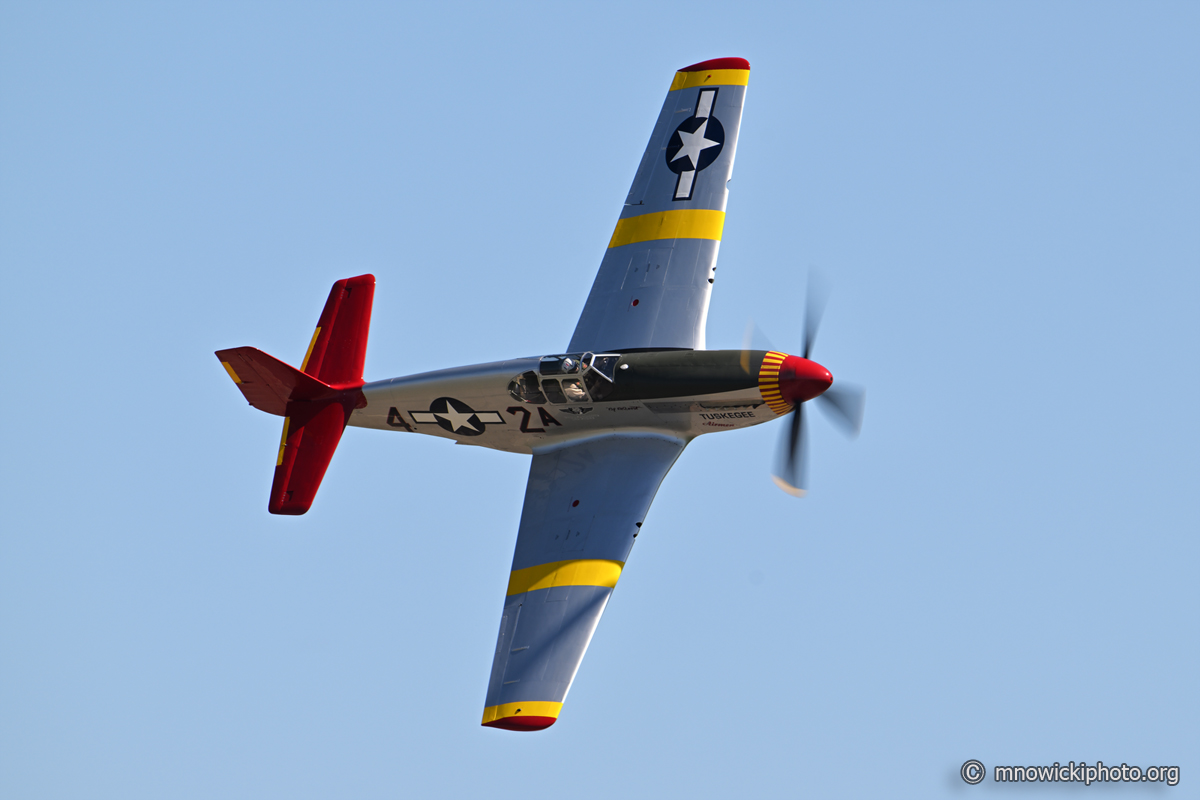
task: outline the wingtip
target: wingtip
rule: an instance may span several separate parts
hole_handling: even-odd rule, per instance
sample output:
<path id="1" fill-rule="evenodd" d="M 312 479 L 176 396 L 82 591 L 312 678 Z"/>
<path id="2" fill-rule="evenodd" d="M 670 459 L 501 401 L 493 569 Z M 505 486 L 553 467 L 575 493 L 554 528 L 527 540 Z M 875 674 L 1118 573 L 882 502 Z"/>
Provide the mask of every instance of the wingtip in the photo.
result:
<path id="1" fill-rule="evenodd" d="M 723 70 L 730 69 L 749 70 L 750 66 L 748 60 L 742 58 L 732 57 L 728 57 L 709 60 L 697 63 L 677 70 L 679 72 L 695 72 L 709 70 Z"/>
<path id="2" fill-rule="evenodd" d="M 547 729 L 557 721 L 556 717 L 534 716 L 510 716 L 482 723 L 483 727 L 490 727 L 508 730 L 529 732 Z"/>

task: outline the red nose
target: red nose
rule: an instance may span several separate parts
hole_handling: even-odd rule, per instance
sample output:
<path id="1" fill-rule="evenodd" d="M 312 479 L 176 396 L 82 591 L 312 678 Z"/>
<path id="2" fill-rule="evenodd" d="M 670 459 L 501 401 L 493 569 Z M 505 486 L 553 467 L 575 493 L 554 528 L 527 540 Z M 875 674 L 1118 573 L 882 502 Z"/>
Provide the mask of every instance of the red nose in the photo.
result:
<path id="1" fill-rule="evenodd" d="M 826 391 L 831 385 L 833 381 L 831 373 L 818 363 L 796 356 L 789 355 L 780 367 L 779 380 L 780 392 L 784 399 L 794 404 L 814 399 Z"/>

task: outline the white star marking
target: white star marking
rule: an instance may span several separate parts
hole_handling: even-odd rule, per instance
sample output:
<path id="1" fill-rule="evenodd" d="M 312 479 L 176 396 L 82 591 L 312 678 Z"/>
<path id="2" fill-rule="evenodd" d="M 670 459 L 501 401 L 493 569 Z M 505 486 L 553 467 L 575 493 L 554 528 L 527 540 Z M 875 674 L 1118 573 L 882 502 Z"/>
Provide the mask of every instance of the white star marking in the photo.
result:
<path id="1" fill-rule="evenodd" d="M 439 417 L 451 424 L 453 432 L 457 432 L 460 428 L 466 428 L 473 431 L 478 431 L 478 429 L 467 421 L 474 415 L 474 412 L 466 413 L 459 412 L 452 406 L 448 404 L 446 412 L 435 412 L 435 416 Z"/>
<path id="2" fill-rule="evenodd" d="M 696 169 L 701 151 L 720 144 L 716 141 L 705 139 L 708 118 L 701 125 L 694 133 L 678 132 L 683 145 L 671 162 L 687 156 L 691 161 L 692 169 Z"/>

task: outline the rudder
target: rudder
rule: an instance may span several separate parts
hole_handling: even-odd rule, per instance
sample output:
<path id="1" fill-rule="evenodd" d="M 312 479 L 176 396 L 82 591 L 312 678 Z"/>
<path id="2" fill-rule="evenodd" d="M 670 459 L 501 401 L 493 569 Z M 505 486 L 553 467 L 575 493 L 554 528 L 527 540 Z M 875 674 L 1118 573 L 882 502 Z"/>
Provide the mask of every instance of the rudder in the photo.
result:
<path id="1" fill-rule="evenodd" d="M 361 385 L 375 284 L 375 276 L 368 274 L 338 281 L 333 285 L 300 370 L 330 385 L 335 385 L 357 382 Z"/>

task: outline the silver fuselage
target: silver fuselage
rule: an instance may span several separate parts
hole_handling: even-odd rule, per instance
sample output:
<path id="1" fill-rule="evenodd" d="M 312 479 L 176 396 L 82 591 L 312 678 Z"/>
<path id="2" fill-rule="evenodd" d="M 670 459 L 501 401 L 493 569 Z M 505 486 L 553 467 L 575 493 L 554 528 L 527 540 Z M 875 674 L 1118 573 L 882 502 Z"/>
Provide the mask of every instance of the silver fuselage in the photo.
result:
<path id="1" fill-rule="evenodd" d="M 753 426 L 780 416 L 765 403 L 757 382 L 763 351 L 680 351 L 676 350 L 615 354 L 531 357 L 461 367 L 368 383 L 361 388 L 367 405 L 353 410 L 348 425 L 432 435 L 467 444 L 520 453 L 532 453 L 557 444 L 614 432 L 664 434 L 686 441 L 702 434 Z M 562 371 L 564 358 L 569 366 L 574 361 L 575 371 Z"/>

